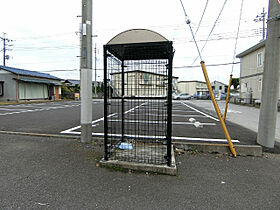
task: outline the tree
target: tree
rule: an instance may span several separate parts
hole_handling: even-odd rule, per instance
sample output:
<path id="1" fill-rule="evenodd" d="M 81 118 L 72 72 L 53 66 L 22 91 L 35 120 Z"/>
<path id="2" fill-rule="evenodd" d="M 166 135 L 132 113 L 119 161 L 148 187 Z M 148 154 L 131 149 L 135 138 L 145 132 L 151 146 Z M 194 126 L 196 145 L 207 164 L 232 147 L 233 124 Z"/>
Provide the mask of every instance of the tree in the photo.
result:
<path id="1" fill-rule="evenodd" d="M 232 78 L 231 87 L 233 84 L 234 89 L 238 89 L 237 88 L 239 85 L 239 78 Z"/>

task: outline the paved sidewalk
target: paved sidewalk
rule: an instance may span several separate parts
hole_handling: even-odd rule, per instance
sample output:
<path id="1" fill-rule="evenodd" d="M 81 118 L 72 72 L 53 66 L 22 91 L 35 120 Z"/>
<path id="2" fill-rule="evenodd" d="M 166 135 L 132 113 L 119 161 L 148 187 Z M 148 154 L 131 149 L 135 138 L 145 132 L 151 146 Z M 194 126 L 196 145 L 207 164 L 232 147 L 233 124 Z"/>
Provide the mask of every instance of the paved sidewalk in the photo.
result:
<path id="1" fill-rule="evenodd" d="M 239 157 L 235 158 L 212 154 L 186 153 L 176 157 L 178 168 L 178 176 L 156 175 L 145 173 L 128 173 L 101 168 L 96 166 L 103 153 L 102 147 L 79 143 L 75 140 L 8 135 L 0 135 L 0 209 L 146 209 L 225 209 L 279 209 L 280 203 L 280 193 L 279 189 L 280 177 L 280 154 L 266 154 L 262 157 Z"/>
<path id="2" fill-rule="evenodd" d="M 260 109 L 258 108 L 241 105 L 240 105 L 229 103 L 228 111 L 227 116 L 227 120 L 229 121 L 240 125 L 256 132 L 258 132 L 258 128 L 259 116 Z M 215 111 L 211 100 L 189 100 L 188 103 L 201 107 L 210 111 L 213 112 Z M 280 112 L 277 113 L 276 136 L 276 141 L 280 142 Z M 222 114 L 224 113 L 225 101 L 217 101 Z"/>

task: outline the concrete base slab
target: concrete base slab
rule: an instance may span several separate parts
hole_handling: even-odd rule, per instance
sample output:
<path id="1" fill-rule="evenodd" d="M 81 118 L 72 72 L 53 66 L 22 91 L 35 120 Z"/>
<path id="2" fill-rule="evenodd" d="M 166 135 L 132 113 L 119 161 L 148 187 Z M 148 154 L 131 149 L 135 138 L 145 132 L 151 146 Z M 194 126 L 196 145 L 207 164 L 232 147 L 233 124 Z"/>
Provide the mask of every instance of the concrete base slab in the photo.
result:
<path id="1" fill-rule="evenodd" d="M 228 145 L 226 144 L 217 144 L 197 143 L 193 143 L 177 142 L 173 142 L 174 146 L 174 147 L 179 148 L 185 150 L 196 150 L 200 152 L 220 153 L 225 154 L 231 154 L 231 152 Z M 258 145 L 234 145 L 237 155 L 244 156 L 258 156 L 256 157 L 262 156 L 262 147 Z"/>
<path id="2" fill-rule="evenodd" d="M 106 167 L 115 168 L 119 168 L 131 170 L 147 172 L 151 172 L 156 173 L 170 175 L 177 175 L 177 169 L 175 159 L 174 151 L 172 145 L 171 156 L 171 165 L 170 167 L 165 164 L 159 164 L 161 165 L 155 164 L 151 164 L 135 162 L 131 162 L 119 160 L 109 160 L 105 161 L 103 158 L 100 162 L 100 165 Z"/>

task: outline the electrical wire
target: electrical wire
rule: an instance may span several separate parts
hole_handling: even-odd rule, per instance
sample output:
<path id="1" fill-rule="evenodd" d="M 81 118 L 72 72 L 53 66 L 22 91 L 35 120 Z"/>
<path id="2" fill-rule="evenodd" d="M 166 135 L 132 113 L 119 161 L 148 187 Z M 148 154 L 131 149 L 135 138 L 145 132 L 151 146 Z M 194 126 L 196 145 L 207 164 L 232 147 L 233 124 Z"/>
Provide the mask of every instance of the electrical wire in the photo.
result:
<path id="1" fill-rule="evenodd" d="M 193 40 L 196 46 L 199 56 L 202 62 L 202 59 L 203 61 L 201 53 L 197 44 L 194 33 L 193 32 L 192 28 L 190 24 L 190 21 L 187 14 L 183 4 L 182 1 L 183 0 L 180 0 L 180 2 L 182 6 L 185 16 L 185 20 L 187 25 L 189 26 Z"/>
<path id="2" fill-rule="evenodd" d="M 241 62 L 237 62 L 233 63 L 228 63 L 214 64 L 209 64 L 206 66 L 213 67 L 219 66 L 234 65 L 238 64 Z M 189 68 L 198 68 L 200 67 L 201 69 L 201 65 L 193 65 L 189 66 L 181 66 L 175 67 L 177 66 L 173 67 L 174 69 Z"/>
<path id="3" fill-rule="evenodd" d="M 234 64 L 232 65 L 240 64 L 240 62 L 231 63 L 232 62 L 228 63 L 224 63 L 212 64 L 206 65 L 210 67 L 223 66 L 230 65 Z M 191 66 L 175 66 L 172 68 L 176 69 L 191 68 L 197 68 L 202 66 L 199 65 L 195 65 Z M 52 72 L 67 71 L 65 72 L 70 71 L 79 71 L 79 69 L 69 69 L 71 70 L 63 69 L 65 70 L 59 69 L 61 70 L 50 70 L 40 71 L 43 72 Z M 104 69 L 97 68 L 96 70 L 99 71 L 104 71 Z M 95 69 L 92 69 L 92 71 L 95 71 Z"/>
<path id="4" fill-rule="evenodd" d="M 220 17 L 222 13 L 227 2 L 227 0 L 225 0 L 221 9 L 218 15 L 218 17 L 217 17 L 211 30 L 202 48 L 200 51 L 203 52 L 204 49 L 208 41 L 208 40 L 210 37 L 212 33 L 213 32 L 218 20 L 219 20 Z M 193 62 L 192 64 L 194 64 L 198 58 L 197 56 L 196 58 Z"/>
<path id="5" fill-rule="evenodd" d="M 234 63 L 236 55 L 237 44 L 238 42 L 240 27 L 242 12 L 243 8 L 243 4 L 244 0 L 241 0 L 241 5 L 239 17 L 238 28 L 235 41 L 234 53 L 233 54 L 233 59 L 232 63 Z M 234 65 L 232 65 L 231 75 L 232 75 L 234 67 Z"/>
<path id="6" fill-rule="evenodd" d="M 236 37 L 222 37 L 218 38 L 208 39 L 208 43 L 210 41 L 214 41 L 227 40 L 236 39 Z M 244 39 L 253 37 L 257 37 L 262 36 L 261 32 L 260 34 L 251 35 L 243 36 L 239 36 L 239 39 L 244 38 Z M 182 43 L 187 43 L 194 42 L 193 40 L 187 41 L 178 41 L 180 40 L 176 41 L 175 39 L 175 44 Z M 196 40 L 196 42 L 205 42 L 206 40 L 207 39 L 203 39 L 199 40 Z"/>
<path id="7" fill-rule="evenodd" d="M 206 11 L 206 9 L 208 5 L 209 0 L 206 0 L 206 3 L 201 17 L 197 28 L 195 34 L 196 35 L 200 27 L 202 21 L 205 13 Z"/>
<path id="8" fill-rule="evenodd" d="M 70 71 L 68 72 L 73 71 L 79 71 L 79 69 L 73 69 L 67 70 L 63 69 L 65 70 L 51 70 L 39 71 L 42 72 L 67 72 Z"/>

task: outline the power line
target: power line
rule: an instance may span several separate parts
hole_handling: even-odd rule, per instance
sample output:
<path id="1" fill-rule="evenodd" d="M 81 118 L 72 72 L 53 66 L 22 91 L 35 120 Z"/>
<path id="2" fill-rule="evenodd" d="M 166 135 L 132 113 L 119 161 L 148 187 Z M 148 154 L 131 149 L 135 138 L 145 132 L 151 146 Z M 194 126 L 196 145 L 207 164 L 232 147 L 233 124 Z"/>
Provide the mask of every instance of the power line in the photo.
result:
<path id="1" fill-rule="evenodd" d="M 50 70 L 40 71 L 43 72 L 60 72 L 75 71 L 80 71 L 80 69 L 59 69 L 55 70 Z M 232 65 L 240 64 L 240 62 L 237 62 L 233 63 L 224 63 L 212 64 L 206 65 L 210 67 L 221 66 L 231 65 L 234 64 Z M 189 68 L 197 68 L 202 66 L 199 65 L 192 65 L 188 66 L 175 66 L 172 68 L 176 69 Z M 100 71 L 104 71 L 103 67 L 102 69 L 98 68 L 95 70 Z M 91 69 L 92 71 L 96 69 Z"/>
<path id="2" fill-rule="evenodd" d="M 212 64 L 206 65 L 209 67 L 222 66 L 231 65 L 235 65 L 240 63 L 241 62 L 236 62 L 234 63 L 224 63 L 216 64 Z M 187 68 L 198 68 L 200 67 L 201 69 L 201 65 L 191 65 L 187 66 L 181 66 L 175 67 L 177 66 L 173 67 L 174 69 Z"/>
<path id="3" fill-rule="evenodd" d="M 204 49 L 208 41 L 208 40 L 210 37 L 212 33 L 213 32 L 218 20 L 221 15 L 223 10 L 224 10 L 225 5 L 227 2 L 227 0 L 225 0 L 219 13 L 217 18 L 216 19 L 212 28 L 203 46 L 201 50 L 200 49 L 201 53 Z M 195 61 L 196 61 L 198 57 L 192 62 L 195 63 Z"/>
<path id="4" fill-rule="evenodd" d="M 70 70 L 65 69 L 61 69 L 59 70 L 51 70 L 39 71 L 42 72 L 69 72 L 72 71 L 70 72 L 75 71 L 79 71 L 79 69 L 68 69 Z"/>
<path id="5" fill-rule="evenodd" d="M 206 3 L 201 17 L 197 28 L 195 34 L 196 35 L 199 29 L 204 16 L 206 9 L 208 5 L 209 0 L 206 0 Z"/>
<path id="6" fill-rule="evenodd" d="M 66 32 L 64 33 L 52 34 L 48 35 L 36 36 L 20 37 L 14 38 L 17 40 L 26 40 L 33 39 L 31 40 L 36 39 L 41 39 L 53 37 L 63 36 L 67 35 L 74 34 L 74 32 Z"/>
<path id="7" fill-rule="evenodd" d="M 200 59 L 202 60 L 202 57 L 198 46 L 196 41 L 195 36 L 193 32 L 192 28 L 190 24 L 190 19 L 189 19 L 183 4 L 182 1 L 183 0 L 180 0 L 181 5 L 183 9 L 185 16 L 185 21 L 187 25 L 188 25 L 191 32 L 192 37 L 196 46 Z"/>
<path id="8" fill-rule="evenodd" d="M 209 39 L 207 40 L 209 42 L 210 41 L 216 41 L 225 40 L 236 39 L 236 37 L 220 37 L 222 38 L 217 38 Z M 256 34 L 256 35 L 240 36 L 239 35 L 239 39 L 243 38 L 246 39 L 244 38 L 249 38 L 261 36 L 261 34 Z M 177 40 L 173 41 L 176 43 L 174 44 L 179 43 L 187 43 L 194 42 L 193 40 L 187 41 L 175 41 Z M 201 40 L 196 40 L 196 42 L 205 42 L 205 40 L 206 42 L 206 39 L 203 39 Z"/>
<path id="9" fill-rule="evenodd" d="M 243 4 L 244 0 L 241 0 L 241 4 L 240 13 L 239 17 L 238 28 L 235 41 L 235 44 L 233 56 L 233 60 L 232 62 L 234 63 L 236 55 L 237 44 L 239 36 L 240 24 L 242 13 L 243 8 Z M 234 65 L 232 65 L 231 76 L 233 72 Z"/>

